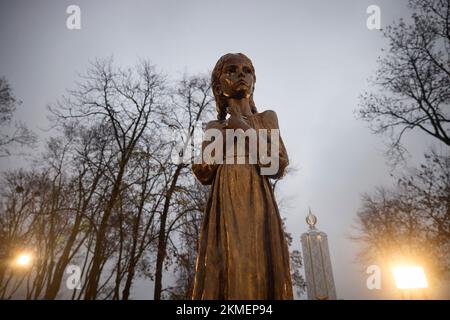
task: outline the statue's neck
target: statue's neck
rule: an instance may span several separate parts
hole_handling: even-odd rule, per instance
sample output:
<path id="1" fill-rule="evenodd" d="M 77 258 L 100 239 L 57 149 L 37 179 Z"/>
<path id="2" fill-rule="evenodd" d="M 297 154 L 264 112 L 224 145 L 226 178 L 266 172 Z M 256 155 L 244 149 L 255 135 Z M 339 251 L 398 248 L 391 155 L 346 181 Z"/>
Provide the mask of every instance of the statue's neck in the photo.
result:
<path id="1" fill-rule="evenodd" d="M 234 105 L 238 107 L 242 115 L 247 116 L 252 114 L 252 112 L 249 99 L 247 98 L 235 99 L 237 98 L 228 98 L 227 101 L 228 105 L 230 106 Z"/>

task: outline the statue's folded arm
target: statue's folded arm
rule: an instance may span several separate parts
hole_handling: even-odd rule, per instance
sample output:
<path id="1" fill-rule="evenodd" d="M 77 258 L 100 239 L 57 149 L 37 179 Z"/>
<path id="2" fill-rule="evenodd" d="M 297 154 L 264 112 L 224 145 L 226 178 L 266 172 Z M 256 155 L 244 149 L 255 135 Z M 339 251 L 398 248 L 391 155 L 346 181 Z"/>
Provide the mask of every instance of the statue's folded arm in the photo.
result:
<path id="1" fill-rule="evenodd" d="M 278 137 L 278 154 L 272 156 L 271 151 L 272 147 L 272 143 L 277 143 L 271 140 L 271 130 L 275 129 L 279 130 L 278 118 L 276 112 L 271 110 L 268 110 L 261 113 L 262 118 L 265 130 L 267 128 L 267 149 L 268 155 L 273 161 L 273 157 L 277 157 L 278 163 L 278 170 L 273 174 L 268 174 L 267 177 L 274 179 L 278 179 L 283 177 L 289 164 L 289 158 L 283 140 L 279 134 Z M 261 168 L 265 168 L 270 167 L 273 163 L 262 164 L 258 156 L 258 166 Z M 258 142 L 261 143 L 261 141 Z"/>
<path id="2" fill-rule="evenodd" d="M 200 158 L 201 156 L 201 163 L 193 163 L 192 168 L 193 173 L 200 182 L 204 185 L 211 185 L 216 173 L 219 164 L 215 163 L 210 163 L 204 160 L 203 154 L 205 149 L 212 141 L 203 141 L 202 144 L 201 153 Z M 216 121 L 210 121 L 206 126 L 205 130 L 212 129 L 216 129 L 223 130 L 223 122 L 215 120 Z M 212 155 L 214 158 L 214 150 Z"/>

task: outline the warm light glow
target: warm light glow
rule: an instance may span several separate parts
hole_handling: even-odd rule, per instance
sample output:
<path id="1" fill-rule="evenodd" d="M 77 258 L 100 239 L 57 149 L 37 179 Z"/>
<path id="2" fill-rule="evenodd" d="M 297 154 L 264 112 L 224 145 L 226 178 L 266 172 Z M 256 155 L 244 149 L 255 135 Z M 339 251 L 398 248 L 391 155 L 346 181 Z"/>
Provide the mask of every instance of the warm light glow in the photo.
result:
<path id="1" fill-rule="evenodd" d="M 407 266 L 399 266 L 393 268 L 393 273 L 397 288 L 402 289 L 411 289 L 428 288 L 428 283 L 425 274 L 424 269 L 420 266 L 415 266 L 409 265 Z"/>
<path id="2" fill-rule="evenodd" d="M 15 262 L 16 262 L 16 265 L 22 267 L 27 267 L 31 265 L 32 261 L 32 255 L 29 253 L 22 253 L 18 255 Z"/>

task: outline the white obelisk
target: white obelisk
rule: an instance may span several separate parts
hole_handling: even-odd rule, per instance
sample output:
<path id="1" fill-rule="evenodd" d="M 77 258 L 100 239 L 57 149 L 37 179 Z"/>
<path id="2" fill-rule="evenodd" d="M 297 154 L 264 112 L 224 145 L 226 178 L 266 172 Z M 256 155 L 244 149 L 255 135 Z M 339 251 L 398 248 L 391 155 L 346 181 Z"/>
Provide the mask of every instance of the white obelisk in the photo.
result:
<path id="1" fill-rule="evenodd" d="M 302 247 L 308 298 L 310 300 L 336 300 L 336 293 L 330 257 L 328 246 L 327 235 L 323 232 L 316 229 L 317 218 L 310 211 L 306 219 L 306 221 L 309 226 L 309 230 L 301 236 Z"/>

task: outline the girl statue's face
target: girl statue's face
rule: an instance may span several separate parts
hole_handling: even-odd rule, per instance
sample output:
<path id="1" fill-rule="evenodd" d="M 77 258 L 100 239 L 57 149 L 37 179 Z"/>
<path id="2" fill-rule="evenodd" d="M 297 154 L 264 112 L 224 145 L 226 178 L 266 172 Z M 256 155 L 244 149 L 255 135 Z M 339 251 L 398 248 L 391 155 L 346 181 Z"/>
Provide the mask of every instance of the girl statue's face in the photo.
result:
<path id="1" fill-rule="evenodd" d="M 223 95 L 227 97 L 240 99 L 245 98 L 249 98 L 253 92 L 254 84 L 254 77 L 251 66 L 242 58 L 237 57 L 229 60 L 224 64 L 221 75 L 219 81 L 220 85 L 219 89 Z"/>

